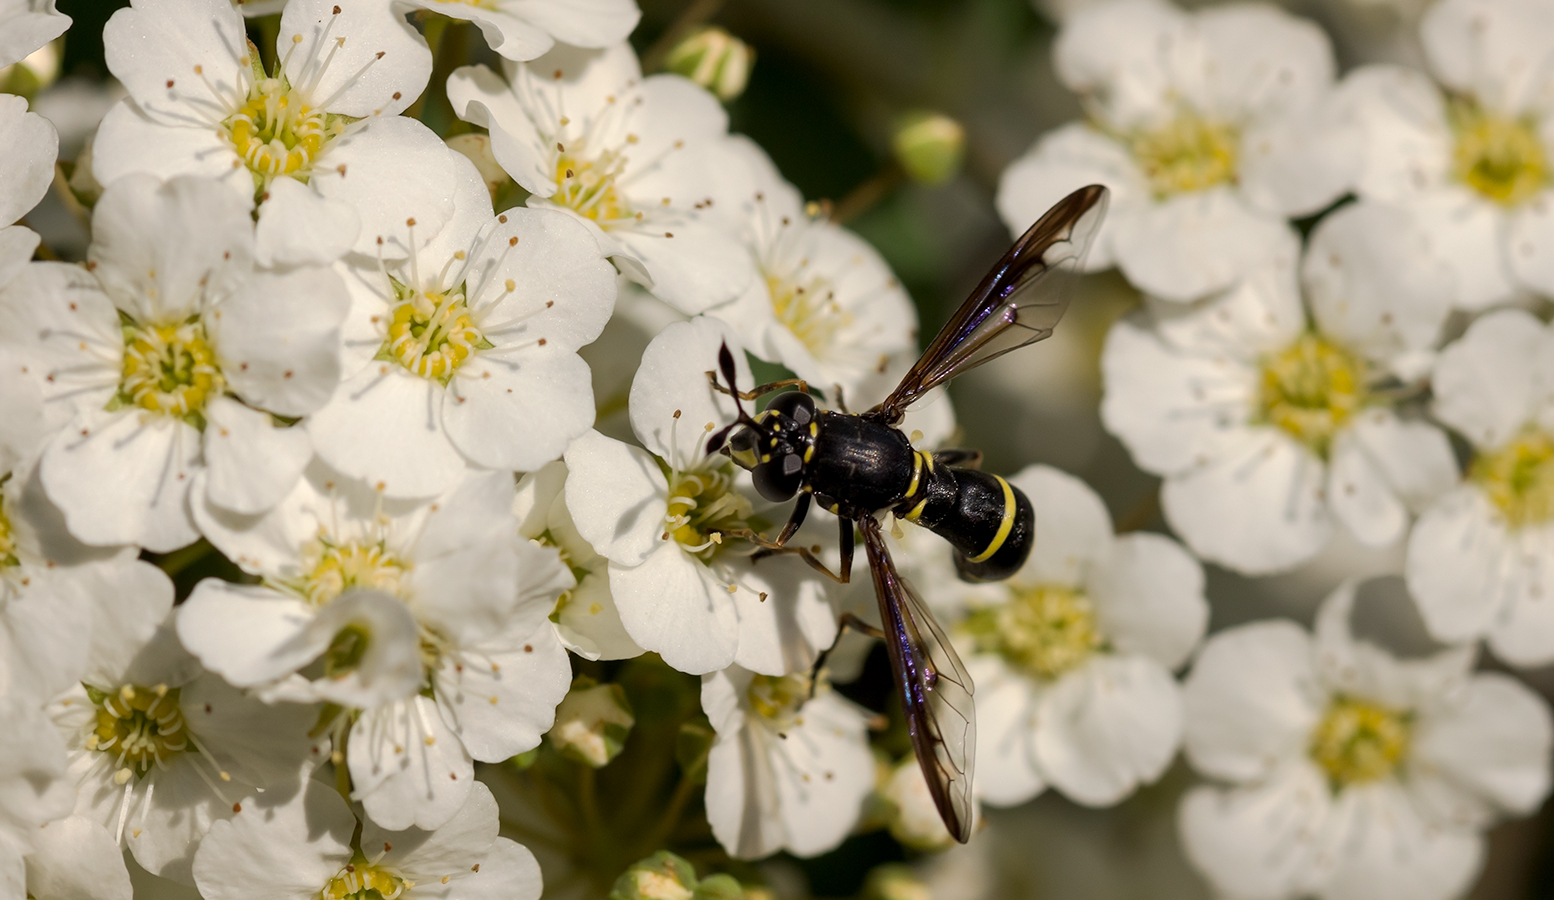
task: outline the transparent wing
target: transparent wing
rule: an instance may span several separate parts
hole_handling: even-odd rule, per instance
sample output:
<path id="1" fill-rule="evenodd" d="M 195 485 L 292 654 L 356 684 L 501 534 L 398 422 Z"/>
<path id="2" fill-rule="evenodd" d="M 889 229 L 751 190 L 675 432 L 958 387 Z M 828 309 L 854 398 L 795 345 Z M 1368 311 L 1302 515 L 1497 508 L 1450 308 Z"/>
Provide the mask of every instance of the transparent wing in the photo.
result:
<path id="1" fill-rule="evenodd" d="M 920 597 L 897 572 L 885 545 L 878 520 L 870 516 L 859 521 L 879 603 L 889 656 L 900 693 L 914 750 L 934 801 L 950 834 L 963 843 L 969 839 L 973 823 L 972 768 L 975 757 L 975 724 L 972 680 L 947 638 Z"/>
<path id="2" fill-rule="evenodd" d="M 891 395 L 876 408 L 886 421 L 896 422 L 910 404 L 925 392 L 955 376 L 1010 351 L 1050 336 L 1069 303 L 1085 256 L 1104 218 L 1109 192 L 1104 186 L 1092 185 L 1073 192 L 1053 207 L 1012 246 L 939 333 Z"/>

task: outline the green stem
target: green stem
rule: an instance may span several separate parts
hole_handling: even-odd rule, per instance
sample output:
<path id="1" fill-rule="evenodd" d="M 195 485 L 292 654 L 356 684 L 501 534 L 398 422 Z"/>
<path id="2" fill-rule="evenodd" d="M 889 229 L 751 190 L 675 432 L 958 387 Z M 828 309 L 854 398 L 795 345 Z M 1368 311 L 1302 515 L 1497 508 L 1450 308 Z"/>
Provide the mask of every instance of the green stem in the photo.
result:
<path id="1" fill-rule="evenodd" d="M 831 221 L 844 225 L 871 209 L 905 182 L 905 173 L 898 164 L 892 161 L 873 176 L 853 189 L 836 204 L 830 216 Z"/>
<path id="2" fill-rule="evenodd" d="M 597 839 L 603 831 L 597 796 L 597 772 L 591 765 L 581 764 L 578 779 L 578 803 L 582 813 L 585 829 L 591 838 Z"/>
<path id="3" fill-rule="evenodd" d="M 647 856 L 663 845 L 678 826 L 685 807 L 697 788 L 706 782 L 693 777 L 705 767 L 706 756 L 704 753 L 694 764 L 685 770 L 657 826 L 649 833 L 644 852 L 637 854 L 638 858 Z"/>
<path id="4" fill-rule="evenodd" d="M 215 547 L 203 538 L 193 544 L 162 556 L 156 562 L 170 578 L 175 577 L 194 563 L 215 552 Z"/>

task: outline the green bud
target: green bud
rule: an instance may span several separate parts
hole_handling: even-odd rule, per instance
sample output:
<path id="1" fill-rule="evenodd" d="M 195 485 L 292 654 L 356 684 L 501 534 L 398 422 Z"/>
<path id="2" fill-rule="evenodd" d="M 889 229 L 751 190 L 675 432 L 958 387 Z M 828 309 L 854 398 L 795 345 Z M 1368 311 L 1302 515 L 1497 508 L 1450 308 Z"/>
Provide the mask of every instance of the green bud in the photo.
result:
<path id="1" fill-rule="evenodd" d="M 697 883 L 694 868 L 684 859 L 667 851 L 660 851 L 630 866 L 616 881 L 609 895 L 609 900 L 694 900 Z"/>
<path id="2" fill-rule="evenodd" d="M 512 757 L 506 762 L 519 771 L 523 771 L 533 766 L 538 759 L 539 755 L 539 748 L 537 747 L 530 750 Z"/>
<path id="3" fill-rule="evenodd" d="M 604 767 L 621 752 L 635 720 L 624 690 L 617 684 L 596 685 L 590 678 L 579 677 L 566 697 L 557 708 L 555 723 L 548 736 L 552 743 L 563 756 L 595 768 Z"/>
<path id="4" fill-rule="evenodd" d="M 684 76 L 708 89 L 725 101 L 737 98 L 745 89 L 754 60 L 754 50 L 721 28 L 707 27 L 684 39 L 670 51 L 665 64 L 667 70 Z"/>
<path id="5" fill-rule="evenodd" d="M 948 180 L 958 173 L 963 162 L 965 133 L 959 122 L 942 114 L 925 111 L 916 111 L 903 116 L 898 121 L 892 140 L 892 150 L 897 160 L 912 180 L 924 184 L 937 184 Z"/>
<path id="6" fill-rule="evenodd" d="M 720 873 L 708 877 L 698 883 L 693 893 L 693 900 L 743 900 L 745 892 L 740 883 L 730 875 Z"/>
<path id="7" fill-rule="evenodd" d="M 469 133 L 446 138 L 446 143 L 449 147 L 472 161 L 484 181 L 493 200 L 501 189 L 511 182 L 510 176 L 497 162 L 491 149 L 490 137 L 482 134 Z"/>
<path id="8" fill-rule="evenodd" d="M 931 900 L 931 895 L 927 885 L 922 882 L 911 867 L 898 863 L 888 863 L 876 867 L 868 873 L 863 894 L 864 900 Z"/>
<path id="9" fill-rule="evenodd" d="M 61 67 L 61 40 L 55 40 L 45 45 L 16 63 L 0 68 L 0 92 L 18 95 L 31 101 L 42 90 L 53 84 L 59 78 Z"/>

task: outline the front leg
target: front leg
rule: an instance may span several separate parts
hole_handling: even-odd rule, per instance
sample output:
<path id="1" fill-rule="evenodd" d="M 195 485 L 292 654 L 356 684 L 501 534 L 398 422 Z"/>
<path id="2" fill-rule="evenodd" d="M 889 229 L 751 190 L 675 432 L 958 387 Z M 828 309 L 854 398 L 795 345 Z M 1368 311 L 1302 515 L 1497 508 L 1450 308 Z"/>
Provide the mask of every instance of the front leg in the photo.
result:
<path id="1" fill-rule="evenodd" d="M 801 391 L 807 392 L 808 388 L 807 383 L 804 379 L 787 379 L 758 385 L 748 391 L 736 391 L 724 386 L 718 378 L 716 372 L 709 370 L 705 373 L 713 389 L 720 393 L 727 395 L 737 395 L 740 399 L 753 400 L 772 392 L 786 387 L 795 386 Z"/>

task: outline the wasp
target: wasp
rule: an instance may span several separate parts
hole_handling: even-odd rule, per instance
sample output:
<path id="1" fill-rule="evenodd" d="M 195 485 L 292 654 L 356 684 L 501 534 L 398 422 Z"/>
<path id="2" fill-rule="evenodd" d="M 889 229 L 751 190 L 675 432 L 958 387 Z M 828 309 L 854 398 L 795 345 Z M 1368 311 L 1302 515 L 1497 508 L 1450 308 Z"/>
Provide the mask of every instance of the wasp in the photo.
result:
<path id="1" fill-rule="evenodd" d="M 939 812 L 950 834 L 963 843 L 971 837 L 975 728 L 972 679 L 922 599 L 898 573 L 885 544 L 879 515 L 888 513 L 931 530 L 951 543 L 960 577 L 972 581 L 994 581 L 1012 576 L 1030 555 L 1035 521 L 1030 501 L 1003 477 L 980 471 L 980 452 L 959 450 L 922 452 L 899 427 L 914 401 L 963 372 L 1051 335 L 1069 302 L 1084 257 L 1105 215 L 1108 189 L 1093 184 L 1070 194 L 1045 213 L 996 263 L 885 400 L 861 414 L 819 409 L 804 388 L 779 394 L 759 413 L 751 417 L 739 402 L 797 382 L 778 382 L 741 393 L 735 384 L 735 360 L 725 344 L 717 362 L 724 384 L 709 372 L 714 387 L 735 397 L 737 420 L 708 438 L 707 453 L 723 452 L 751 473 L 755 489 L 770 502 L 797 499 L 791 516 L 775 539 L 746 535 L 769 552 L 793 552 L 840 583 L 849 581 L 855 548 L 854 527 L 861 533 L 884 628 L 878 631 L 852 619 L 846 623 L 884 637 L 915 753 Z M 832 573 L 807 550 L 788 546 L 814 503 L 835 515 L 840 524 L 840 573 Z"/>

